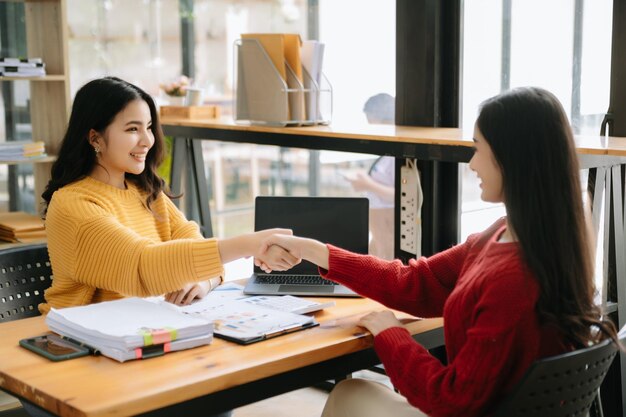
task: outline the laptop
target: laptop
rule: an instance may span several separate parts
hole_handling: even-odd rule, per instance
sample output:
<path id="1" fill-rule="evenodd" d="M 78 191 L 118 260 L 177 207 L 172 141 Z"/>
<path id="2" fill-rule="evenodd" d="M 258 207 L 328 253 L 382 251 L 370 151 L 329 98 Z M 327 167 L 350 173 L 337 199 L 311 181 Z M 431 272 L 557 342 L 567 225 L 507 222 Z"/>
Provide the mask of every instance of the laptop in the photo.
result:
<path id="1" fill-rule="evenodd" d="M 255 203 L 255 231 L 278 227 L 292 229 L 294 235 L 311 238 L 362 254 L 368 254 L 369 232 L 368 228 L 369 204 L 367 198 L 303 197 L 257 197 Z M 254 273 L 244 289 L 244 294 L 318 296 L 341 297 L 354 297 L 358 295 L 346 287 L 320 277 L 317 266 L 305 260 L 288 271 L 274 271 L 268 274 L 255 266 Z"/>

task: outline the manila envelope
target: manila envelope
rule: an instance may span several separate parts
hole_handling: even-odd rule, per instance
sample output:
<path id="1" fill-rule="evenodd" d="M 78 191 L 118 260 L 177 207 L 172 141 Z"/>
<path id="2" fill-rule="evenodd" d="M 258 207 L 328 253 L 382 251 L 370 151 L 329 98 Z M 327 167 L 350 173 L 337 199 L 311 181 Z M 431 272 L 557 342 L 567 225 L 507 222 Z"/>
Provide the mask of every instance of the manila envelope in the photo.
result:
<path id="1" fill-rule="evenodd" d="M 282 34 L 242 34 L 242 39 L 257 39 L 264 49 L 272 62 L 281 76 L 283 80 L 287 79 L 285 64 L 285 53 L 284 38 Z"/>

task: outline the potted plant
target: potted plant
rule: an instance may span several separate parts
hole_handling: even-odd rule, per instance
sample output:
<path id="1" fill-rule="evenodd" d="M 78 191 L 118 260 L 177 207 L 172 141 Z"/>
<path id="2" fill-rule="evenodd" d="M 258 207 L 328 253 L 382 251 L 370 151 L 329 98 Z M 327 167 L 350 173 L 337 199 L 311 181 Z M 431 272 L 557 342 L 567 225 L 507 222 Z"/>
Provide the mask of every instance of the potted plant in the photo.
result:
<path id="1" fill-rule="evenodd" d="M 168 97 L 170 105 L 175 105 L 182 106 L 184 102 L 184 98 L 191 83 L 191 80 L 187 76 L 183 75 L 177 79 L 173 81 L 168 83 L 160 84 L 161 89 L 165 92 Z"/>

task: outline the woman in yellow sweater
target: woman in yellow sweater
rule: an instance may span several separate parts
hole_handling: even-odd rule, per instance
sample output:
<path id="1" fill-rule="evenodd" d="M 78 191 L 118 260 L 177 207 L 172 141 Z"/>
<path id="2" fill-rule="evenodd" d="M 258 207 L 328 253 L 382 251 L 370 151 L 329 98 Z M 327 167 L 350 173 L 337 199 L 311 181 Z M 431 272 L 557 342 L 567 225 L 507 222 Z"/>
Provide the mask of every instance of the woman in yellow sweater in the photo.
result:
<path id="1" fill-rule="evenodd" d="M 53 285 L 45 293 L 46 304 L 40 304 L 40 311 L 45 314 L 51 307 L 58 308 L 88 304 L 130 296 L 149 296 L 165 294 L 167 300 L 179 304 L 189 303 L 195 298 L 204 296 L 221 282 L 224 263 L 241 257 L 260 256 L 279 269 L 285 269 L 297 260 L 280 248 L 269 255 L 257 253 L 262 240 L 274 232 L 291 233 L 287 230 L 269 230 L 221 240 L 203 238 L 194 222 L 187 221 L 165 193 L 166 186 L 156 171 L 163 158 L 164 144 L 156 107 L 151 97 L 138 87 L 112 76 L 88 82 L 76 94 L 68 127 L 57 159 L 52 168 L 52 177 L 42 196 L 46 203 L 46 224 L 49 254 L 54 275 Z"/>

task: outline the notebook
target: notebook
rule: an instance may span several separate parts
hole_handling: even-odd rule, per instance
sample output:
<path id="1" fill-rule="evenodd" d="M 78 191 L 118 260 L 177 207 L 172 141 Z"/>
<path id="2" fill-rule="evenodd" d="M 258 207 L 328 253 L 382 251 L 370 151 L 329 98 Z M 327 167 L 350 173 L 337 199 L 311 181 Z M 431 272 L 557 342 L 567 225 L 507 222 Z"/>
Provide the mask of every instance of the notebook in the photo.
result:
<path id="1" fill-rule="evenodd" d="M 314 317 L 268 308 L 258 304 L 246 302 L 246 299 L 211 299 L 205 296 L 205 300 L 186 306 L 177 308 L 187 316 L 205 319 L 213 323 L 214 327 L 214 333 L 217 337 L 240 344 L 250 344 L 293 332 L 310 328 L 319 325 Z"/>
<path id="2" fill-rule="evenodd" d="M 366 254 L 368 250 L 369 231 L 368 226 L 369 204 L 367 198 L 313 197 L 257 197 L 255 203 L 255 231 L 278 227 L 292 229 L 295 235 L 314 239 L 358 253 Z M 277 271 L 267 274 L 255 266 L 254 273 L 246 285 L 243 293 L 258 295 L 285 295 L 350 297 L 358 295 L 346 287 L 321 278 L 317 266 L 303 260 L 300 264 L 288 271 Z"/>

